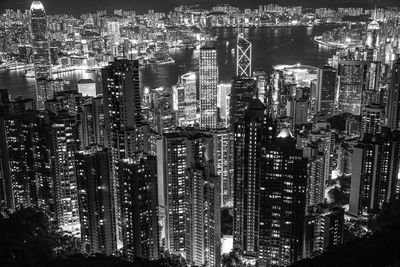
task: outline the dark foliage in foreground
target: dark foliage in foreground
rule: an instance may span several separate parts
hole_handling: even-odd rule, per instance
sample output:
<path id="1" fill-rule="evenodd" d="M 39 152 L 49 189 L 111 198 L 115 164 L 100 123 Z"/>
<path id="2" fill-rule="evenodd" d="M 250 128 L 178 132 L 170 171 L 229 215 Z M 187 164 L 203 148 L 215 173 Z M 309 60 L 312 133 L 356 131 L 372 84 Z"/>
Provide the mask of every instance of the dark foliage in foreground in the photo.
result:
<path id="1" fill-rule="evenodd" d="M 313 267 L 354 266 L 383 267 L 400 266 L 400 200 L 396 200 L 386 206 L 372 228 L 373 234 L 350 241 L 340 246 L 331 249 L 318 257 L 301 261 L 291 266 L 296 267 Z"/>
<path id="2" fill-rule="evenodd" d="M 123 267 L 128 266 L 135 267 L 150 266 L 148 267 L 169 266 L 183 266 L 180 258 L 172 257 L 168 257 L 155 261 L 149 261 L 141 259 L 136 259 L 134 263 L 128 262 L 120 258 L 101 255 L 95 255 L 89 256 L 80 254 L 79 243 L 76 238 L 66 235 L 59 231 L 51 230 L 50 224 L 46 215 L 34 209 L 23 209 L 11 214 L 3 211 L 0 215 L 0 266 L 5 267 L 41 267 L 45 266 L 66 267 Z"/>

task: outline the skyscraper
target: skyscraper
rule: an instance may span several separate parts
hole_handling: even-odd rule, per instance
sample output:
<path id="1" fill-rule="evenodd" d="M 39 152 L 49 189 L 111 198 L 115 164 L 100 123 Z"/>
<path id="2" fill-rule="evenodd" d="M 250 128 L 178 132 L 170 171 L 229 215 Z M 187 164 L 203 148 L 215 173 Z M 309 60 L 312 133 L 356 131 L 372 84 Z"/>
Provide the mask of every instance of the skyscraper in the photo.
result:
<path id="1" fill-rule="evenodd" d="M 387 126 L 393 130 L 400 130 L 400 60 L 395 60 L 393 64 L 391 75 L 392 75 L 389 91 L 386 109 L 387 113 Z"/>
<path id="2" fill-rule="evenodd" d="M 138 61 L 122 60 L 117 60 L 110 63 L 107 67 L 102 70 L 103 90 L 104 112 L 104 116 L 106 128 L 106 138 L 105 142 L 106 146 L 112 148 L 113 157 L 116 159 L 128 158 L 133 151 L 129 149 L 134 141 L 131 135 L 141 124 L 141 104 L 139 78 L 139 65 Z"/>
<path id="3" fill-rule="evenodd" d="M 213 47 L 203 47 L 200 49 L 199 68 L 199 87 L 200 109 L 200 127 L 204 129 L 208 128 L 213 129 L 217 128 L 217 122 L 218 117 L 217 106 L 218 80 L 217 50 Z"/>
<path id="4" fill-rule="evenodd" d="M 235 77 L 232 82 L 230 102 L 230 125 L 233 129 L 235 123 L 242 121 L 244 117 L 245 111 L 250 102 L 257 96 L 257 87 L 256 80 L 248 77 Z"/>
<path id="5" fill-rule="evenodd" d="M 367 25 L 367 29 L 366 46 L 368 46 L 370 48 L 377 48 L 380 44 L 380 37 L 379 35 L 380 27 L 379 23 L 375 20 L 372 21 L 372 22 Z"/>
<path id="6" fill-rule="evenodd" d="M 91 145 L 96 144 L 102 146 L 104 145 L 105 133 L 104 114 L 103 99 L 102 95 L 94 98 L 91 97 L 86 99 L 85 100 L 80 111 L 80 121 L 81 119 L 80 127 L 81 149 L 86 149 Z"/>
<path id="7" fill-rule="evenodd" d="M 345 60 L 343 61 L 339 61 L 338 72 L 338 79 L 339 85 L 337 94 L 336 98 L 337 112 L 340 113 L 350 113 L 354 115 L 361 115 L 362 110 L 363 106 L 362 100 L 365 93 L 368 87 L 368 81 L 367 77 L 369 66 L 368 62 L 363 61 L 351 60 Z"/>
<path id="8" fill-rule="evenodd" d="M 232 204 L 233 196 L 233 179 L 232 181 L 233 173 L 233 163 L 232 159 L 233 153 L 232 148 L 232 132 L 227 129 L 220 129 L 209 132 L 212 134 L 214 142 L 213 146 L 214 152 L 214 164 L 215 174 L 220 177 L 221 185 L 221 206 L 228 206 Z"/>
<path id="9" fill-rule="evenodd" d="M 334 113 L 335 104 L 336 82 L 336 70 L 332 67 L 328 66 L 324 66 L 323 68 L 318 69 L 317 83 L 316 94 L 316 112 L 320 113 L 327 116 L 332 116 Z"/>
<path id="10" fill-rule="evenodd" d="M 104 142 L 105 146 L 111 150 L 112 163 L 113 181 L 111 189 L 116 207 L 117 240 L 118 248 L 121 245 L 122 231 L 121 210 L 119 204 L 121 202 L 120 197 L 117 192 L 119 187 L 118 170 L 118 162 L 121 160 L 134 156 L 134 155 L 141 143 L 138 137 L 138 133 L 142 124 L 141 113 L 140 80 L 139 82 L 139 62 L 128 60 L 115 60 L 102 70 L 103 97 L 105 132 L 105 138 Z"/>
<path id="11" fill-rule="evenodd" d="M 309 213 L 306 218 L 306 241 L 305 239 L 306 246 L 304 250 L 305 252 L 305 257 L 311 257 L 319 255 L 329 248 L 342 244 L 344 236 L 344 209 L 340 207 L 337 207 L 329 209 L 323 206 L 314 206 L 308 211 Z"/>
<path id="12" fill-rule="evenodd" d="M 39 1 L 33 1 L 30 8 L 31 14 L 31 32 L 32 36 L 33 56 L 33 60 L 35 69 L 36 87 L 37 109 L 44 109 L 44 102 L 47 98 L 46 79 L 50 78 L 50 58 L 49 45 L 47 37 L 47 20 L 45 10 L 43 4 Z"/>
<path id="13" fill-rule="evenodd" d="M 306 199 L 307 159 L 303 158 L 303 152 L 296 149 L 296 142 L 289 130 L 285 128 L 276 136 L 274 122 L 265 115 L 265 107 L 258 98 L 252 100 L 246 110 L 243 122 L 235 124 L 235 146 L 234 156 L 235 160 L 234 173 L 234 248 L 242 250 L 243 257 L 247 262 L 253 264 L 257 263 L 261 266 L 281 266 L 288 265 L 301 258 L 303 245 L 303 222 L 305 217 Z"/>
<path id="14" fill-rule="evenodd" d="M 365 107 L 363 113 L 361 129 L 361 133 L 365 135 L 365 133 L 374 135 L 380 132 L 382 127 L 384 126 L 384 107 L 380 105 L 376 104 L 370 104 Z"/>
<path id="15" fill-rule="evenodd" d="M 305 219 L 306 197 L 307 171 L 307 159 L 303 157 L 303 151 L 296 149 L 296 142 L 288 129 L 283 129 L 277 136 L 271 145 L 267 146 L 265 152 L 261 156 L 261 169 L 260 190 L 261 194 L 260 207 L 260 235 L 259 239 L 260 255 L 260 266 L 286 266 L 302 258 L 304 230 L 303 224 Z"/>
<path id="16" fill-rule="evenodd" d="M 234 248 L 240 249 L 248 260 L 257 260 L 259 253 L 259 245 L 260 231 L 259 227 L 260 211 L 260 168 L 261 148 L 266 146 L 261 140 L 267 140 L 268 129 L 265 123 L 265 107 L 259 99 L 255 98 L 249 104 L 245 112 L 243 120 L 239 123 L 234 124 L 234 198 Z"/>
<path id="17" fill-rule="evenodd" d="M 193 126 L 197 121 L 197 110 L 198 106 L 197 95 L 197 87 L 196 74 L 192 71 L 181 76 L 177 85 L 173 89 L 174 110 L 177 111 L 177 120 L 178 126 L 184 127 L 185 126 Z"/>
<path id="18" fill-rule="evenodd" d="M 112 174 L 110 166 L 110 154 L 108 150 L 97 146 L 92 146 L 86 150 L 80 151 L 75 156 L 76 163 L 77 183 L 77 187 L 79 194 L 79 213 L 81 229 L 81 237 L 83 249 L 85 253 L 93 254 L 100 253 L 108 255 L 112 255 L 116 252 L 115 217 L 113 201 L 111 193 L 112 179 Z"/>
<path id="19" fill-rule="evenodd" d="M 47 124 L 45 123 L 46 115 L 33 112 L 17 116 L 0 117 L 0 159 L 2 167 L 0 170 L 1 184 L 2 196 L 5 205 L 11 209 L 17 208 L 38 207 L 48 211 L 52 205 L 52 182 L 50 172 L 50 157 L 48 152 L 49 146 L 48 142 L 49 140 Z"/>
<path id="20" fill-rule="evenodd" d="M 381 133 L 374 136 L 369 134 L 365 134 L 362 140 L 353 148 L 352 161 L 352 170 L 349 212 L 355 215 L 366 213 L 376 212 L 380 210 L 384 204 L 393 198 L 395 194 L 398 180 L 397 177 L 399 169 L 400 135 L 398 131 L 391 132 L 389 128 L 383 128 Z"/>
<path id="21" fill-rule="evenodd" d="M 118 163 L 118 175 L 120 187 L 119 189 L 122 220 L 122 230 L 123 254 L 127 259 L 132 260 L 137 257 L 153 260 L 159 259 L 160 254 L 160 235 L 158 221 L 158 197 L 157 174 L 157 157 L 149 155 L 137 155 L 136 158 L 124 159 Z"/>
<path id="22" fill-rule="evenodd" d="M 237 62 L 236 63 L 236 76 L 239 77 L 251 77 L 252 73 L 252 44 L 244 37 L 243 33 L 239 33 L 237 39 L 236 58 Z"/>
<path id="23" fill-rule="evenodd" d="M 158 140 L 157 147 L 158 176 L 159 182 L 159 198 L 160 206 L 165 209 L 165 225 L 164 229 L 166 249 L 172 253 L 182 255 L 189 262 L 195 265 L 218 266 L 220 261 L 220 214 L 221 202 L 220 177 L 215 175 L 214 166 L 213 136 L 192 129 L 179 132 L 165 134 Z"/>
<path id="24" fill-rule="evenodd" d="M 53 181 L 56 218 L 58 226 L 65 231 L 67 231 L 74 235 L 80 235 L 80 224 L 78 202 L 78 195 L 75 160 L 75 154 L 79 148 L 77 122 L 75 117 L 65 112 L 61 112 L 53 116 L 51 127 L 51 166 Z"/>

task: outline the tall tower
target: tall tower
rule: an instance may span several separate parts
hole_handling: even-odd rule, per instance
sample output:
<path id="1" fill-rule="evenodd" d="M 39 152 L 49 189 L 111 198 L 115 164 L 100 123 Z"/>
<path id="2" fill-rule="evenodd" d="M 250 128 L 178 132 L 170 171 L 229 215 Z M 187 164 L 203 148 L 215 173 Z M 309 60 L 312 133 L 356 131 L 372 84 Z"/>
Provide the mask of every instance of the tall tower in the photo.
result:
<path id="1" fill-rule="evenodd" d="M 217 105 L 218 83 L 218 77 L 219 77 L 217 61 L 217 52 L 216 48 L 212 47 L 202 47 L 200 51 L 199 68 L 199 78 L 200 110 L 200 127 L 204 129 L 213 129 L 217 128 L 218 118 Z"/>
<path id="2" fill-rule="evenodd" d="M 337 109 L 338 113 L 350 113 L 354 115 L 361 115 L 363 107 L 363 97 L 368 88 L 368 80 L 367 80 L 369 68 L 369 62 L 364 61 L 352 60 L 343 60 L 339 61 L 338 72 L 338 83 L 339 81 L 338 92 L 336 97 L 337 105 Z"/>
<path id="3" fill-rule="evenodd" d="M 33 1 L 30 8 L 31 14 L 31 29 L 33 52 L 33 58 L 35 71 L 36 85 L 36 89 L 37 109 L 44 109 L 44 103 L 47 98 L 46 79 L 50 78 L 50 59 L 49 44 L 47 38 L 47 22 L 45 10 L 43 4 L 39 1 Z"/>
<path id="4" fill-rule="evenodd" d="M 124 60 L 113 61 L 107 67 L 102 70 L 104 111 L 105 135 L 106 137 L 104 141 L 105 147 L 109 148 L 111 152 L 113 171 L 113 184 L 111 188 L 116 206 L 117 239 L 121 242 L 122 234 L 121 210 L 118 204 L 119 202 L 117 191 L 119 186 L 117 177 L 118 173 L 118 161 L 132 156 L 138 146 L 138 128 L 141 124 L 141 103 L 139 83 L 139 61 Z M 120 246 L 120 242 L 117 245 Z"/>
<path id="5" fill-rule="evenodd" d="M 97 146 L 93 146 L 86 150 L 81 151 L 75 154 L 76 162 L 77 184 L 79 195 L 79 211 L 81 227 L 81 237 L 83 248 L 86 253 L 101 253 L 109 255 L 113 254 L 116 250 L 115 222 L 114 213 L 114 207 L 110 188 L 111 186 L 111 171 L 109 161 L 109 151 Z"/>
<path id="6" fill-rule="evenodd" d="M 54 194 L 56 215 L 58 226 L 64 230 L 76 235 L 80 235 L 80 225 L 78 203 L 78 195 L 76 171 L 75 158 L 75 154 L 78 150 L 79 147 L 78 142 L 76 117 L 65 113 L 59 113 L 52 119 L 51 132 L 51 166 L 54 183 Z"/>
<path id="7" fill-rule="evenodd" d="M 248 77 L 236 77 L 232 82 L 230 104 L 230 125 L 233 130 L 233 124 L 242 121 L 244 117 L 245 111 L 250 102 L 256 97 L 257 87 L 256 80 L 252 79 Z"/>
<path id="8" fill-rule="evenodd" d="M 163 231 L 165 235 L 165 245 L 167 250 L 174 254 L 179 254 L 186 258 L 186 261 L 199 266 L 220 266 L 220 214 L 221 202 L 220 177 L 214 174 L 214 139 L 212 135 L 208 135 L 196 130 L 186 130 L 184 131 L 164 134 L 157 142 L 157 160 L 160 209 L 165 208 L 165 227 Z"/>
<path id="9" fill-rule="evenodd" d="M 400 60 L 396 60 L 393 64 L 392 71 L 392 77 L 390 86 L 389 93 L 386 110 L 387 110 L 387 126 L 393 130 L 399 130 L 400 128 L 400 72 Z"/>
<path id="10" fill-rule="evenodd" d="M 296 149 L 296 141 L 293 137 L 288 129 L 284 128 L 271 144 L 266 147 L 265 152 L 261 154 L 261 168 L 260 172 L 261 176 L 259 185 L 260 191 L 260 223 L 259 250 L 260 266 L 287 266 L 302 258 L 302 254 L 304 232 L 304 228 L 303 224 L 305 219 L 307 172 L 307 159 L 303 157 L 301 150 Z"/>
<path id="11" fill-rule="evenodd" d="M 157 157 L 149 155 L 139 155 L 134 159 L 125 159 L 119 162 L 119 183 L 125 185 L 120 187 L 119 192 L 121 196 L 121 210 L 123 225 L 122 224 L 123 234 L 123 254 L 127 259 L 132 260 L 136 257 L 152 260 L 159 259 L 159 244 L 158 207 L 157 166 Z"/>
<path id="12" fill-rule="evenodd" d="M 246 39 L 244 37 L 243 33 L 239 33 L 237 39 L 237 51 L 236 55 L 237 55 L 236 76 L 239 77 L 251 77 L 252 71 L 251 67 L 252 63 L 252 44 Z"/>
<path id="13" fill-rule="evenodd" d="M 141 103 L 139 83 L 139 65 L 138 61 L 122 60 L 116 60 L 102 70 L 103 88 L 104 116 L 106 128 L 106 138 L 105 143 L 107 147 L 112 147 L 113 151 L 113 157 L 120 159 L 129 157 L 132 152 L 132 145 L 133 139 L 130 139 L 137 127 L 141 125 Z"/>
<path id="14" fill-rule="evenodd" d="M 332 67 L 328 66 L 324 66 L 323 68 L 318 69 L 317 83 L 316 98 L 316 112 L 320 113 L 324 115 L 331 116 L 333 115 L 335 102 L 336 82 L 336 76 L 337 70 Z"/>
<path id="15" fill-rule="evenodd" d="M 399 169 L 399 161 L 398 156 L 400 152 L 400 133 L 397 131 L 391 131 L 387 128 L 383 128 L 381 133 L 374 136 L 369 134 L 365 134 L 362 140 L 354 147 L 352 157 L 352 170 L 351 185 L 349 213 L 356 215 L 364 213 L 377 212 L 382 208 L 384 203 L 389 201 L 395 196 L 398 178 L 397 177 Z"/>

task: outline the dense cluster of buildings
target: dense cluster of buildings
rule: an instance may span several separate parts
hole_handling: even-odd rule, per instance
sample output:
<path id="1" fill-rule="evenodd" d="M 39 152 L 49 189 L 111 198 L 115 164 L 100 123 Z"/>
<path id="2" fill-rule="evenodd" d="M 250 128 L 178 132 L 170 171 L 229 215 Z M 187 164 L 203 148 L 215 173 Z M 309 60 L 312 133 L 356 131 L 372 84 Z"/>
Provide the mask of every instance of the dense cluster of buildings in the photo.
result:
<path id="1" fill-rule="evenodd" d="M 277 68 L 270 74 L 252 67 L 252 45 L 240 31 L 237 38 L 236 70 L 231 84 L 220 84 L 216 48 L 209 42 L 199 49 L 199 71 L 183 74 L 173 88 L 140 88 L 140 61 L 119 46 L 120 34 L 131 34 L 119 21 L 105 20 L 102 13 L 83 15 L 85 36 L 91 35 L 93 39 L 81 39 L 84 34 L 73 33 L 77 20 L 69 17 L 47 17 L 43 5 L 34 0 L 29 13 L 6 13 L 30 22 L 29 46 L 25 46 L 24 58 L 33 65 L 36 82 L 36 99 L 11 99 L 6 89 L 0 89 L 0 204 L 12 211 L 27 207 L 37 207 L 47 214 L 54 226 L 81 239 L 83 253 L 117 255 L 129 260 L 139 257 L 154 260 L 169 254 L 180 255 L 191 266 L 221 266 L 221 208 L 229 208 L 233 215 L 233 247 L 243 264 L 263 266 L 286 266 L 301 259 L 321 254 L 325 249 L 343 243 L 345 225 L 351 220 L 360 220 L 380 211 L 384 205 L 399 194 L 400 124 L 400 42 L 398 36 L 386 36 L 381 32 L 379 16 L 366 27 L 367 35 L 362 46 L 350 47 L 336 52 L 327 65 L 317 69 L 313 75 L 304 72 L 301 65 L 291 67 L 290 71 Z M 51 79 L 53 45 L 47 37 L 52 28 L 70 32 L 67 42 L 83 53 L 90 54 L 85 60 L 101 55 L 95 46 L 99 33 L 91 32 L 97 23 L 107 26 L 112 58 L 101 70 L 100 89 L 90 80 L 81 80 L 75 89 L 66 90 L 64 82 Z M 351 178 L 348 205 L 336 205 L 327 198 L 327 188 L 334 186 L 337 173 Z M 301 8 L 284 8 L 269 4 L 255 11 L 245 10 L 246 15 L 280 12 L 302 15 Z M 165 14 L 151 12 L 138 18 L 132 11 L 114 11 L 120 19 L 145 19 L 149 23 L 157 23 Z M 191 23 L 204 15 L 185 17 L 188 8 L 179 7 L 173 13 L 182 24 Z M 227 13 L 239 12 L 235 7 L 215 7 L 212 12 Z M 359 11 L 339 9 L 335 14 L 355 15 Z M 144 33 L 139 26 L 133 32 L 138 36 Z M 316 14 L 330 13 L 321 9 Z"/>

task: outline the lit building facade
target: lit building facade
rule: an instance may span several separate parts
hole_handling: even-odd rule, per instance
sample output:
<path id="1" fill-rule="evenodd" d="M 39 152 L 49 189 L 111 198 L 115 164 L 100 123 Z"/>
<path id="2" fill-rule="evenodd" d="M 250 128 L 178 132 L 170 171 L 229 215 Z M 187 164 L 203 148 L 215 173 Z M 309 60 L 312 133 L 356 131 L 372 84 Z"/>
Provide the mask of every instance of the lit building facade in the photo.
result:
<path id="1" fill-rule="evenodd" d="M 391 132 L 389 128 L 383 128 L 381 134 L 373 136 L 365 133 L 363 140 L 353 147 L 352 162 L 352 174 L 350 196 L 350 202 L 349 213 L 357 215 L 377 212 L 382 208 L 383 204 L 391 200 L 395 196 L 398 179 L 397 179 L 399 168 L 400 138 L 399 132 L 395 131 Z"/>
<path id="2" fill-rule="evenodd" d="M 45 10 L 43 4 L 39 1 L 33 1 L 30 8 L 31 14 L 31 32 L 32 38 L 33 56 L 33 60 L 35 69 L 36 87 L 37 109 L 44 109 L 44 102 L 47 98 L 46 81 L 50 76 L 51 66 L 50 62 L 50 58 L 49 45 L 47 35 L 47 20 Z"/>
<path id="3" fill-rule="evenodd" d="M 200 49 L 199 68 L 199 89 L 200 111 L 200 127 L 204 129 L 213 129 L 217 128 L 218 122 L 217 102 L 218 84 L 219 72 L 218 74 L 217 55 L 217 50 L 212 47 L 203 47 Z"/>
<path id="4" fill-rule="evenodd" d="M 108 150 L 97 146 L 92 146 L 86 150 L 80 151 L 75 155 L 76 164 L 77 182 L 79 201 L 79 212 L 81 231 L 81 240 L 84 253 L 93 254 L 99 253 L 109 255 L 116 253 L 116 246 L 115 215 L 111 188 L 112 184 L 112 174 L 110 166 L 110 154 Z"/>
<path id="5" fill-rule="evenodd" d="M 75 117 L 65 113 L 58 113 L 52 118 L 51 131 L 51 166 L 54 190 L 55 212 L 58 226 L 65 231 L 67 231 L 74 235 L 80 236 L 80 225 L 78 201 L 78 194 L 75 159 L 75 154 L 79 148 L 77 122 Z"/>
<path id="6" fill-rule="evenodd" d="M 236 59 L 237 60 L 236 65 L 236 76 L 239 77 L 251 77 L 252 73 L 252 44 L 244 37 L 243 33 L 239 33 L 237 38 Z"/>
<path id="7" fill-rule="evenodd" d="M 152 260 L 157 260 L 160 255 L 160 235 L 158 221 L 158 196 L 157 173 L 157 157 L 143 154 L 138 156 L 134 159 L 123 159 L 118 164 L 118 175 L 120 187 L 119 190 L 121 204 L 122 224 L 123 256 L 132 261 L 136 257 Z"/>
<path id="8" fill-rule="evenodd" d="M 328 66 L 324 66 L 318 70 L 317 82 L 316 91 L 316 112 L 329 117 L 334 114 L 335 106 L 336 81 L 337 72 L 335 68 Z"/>

